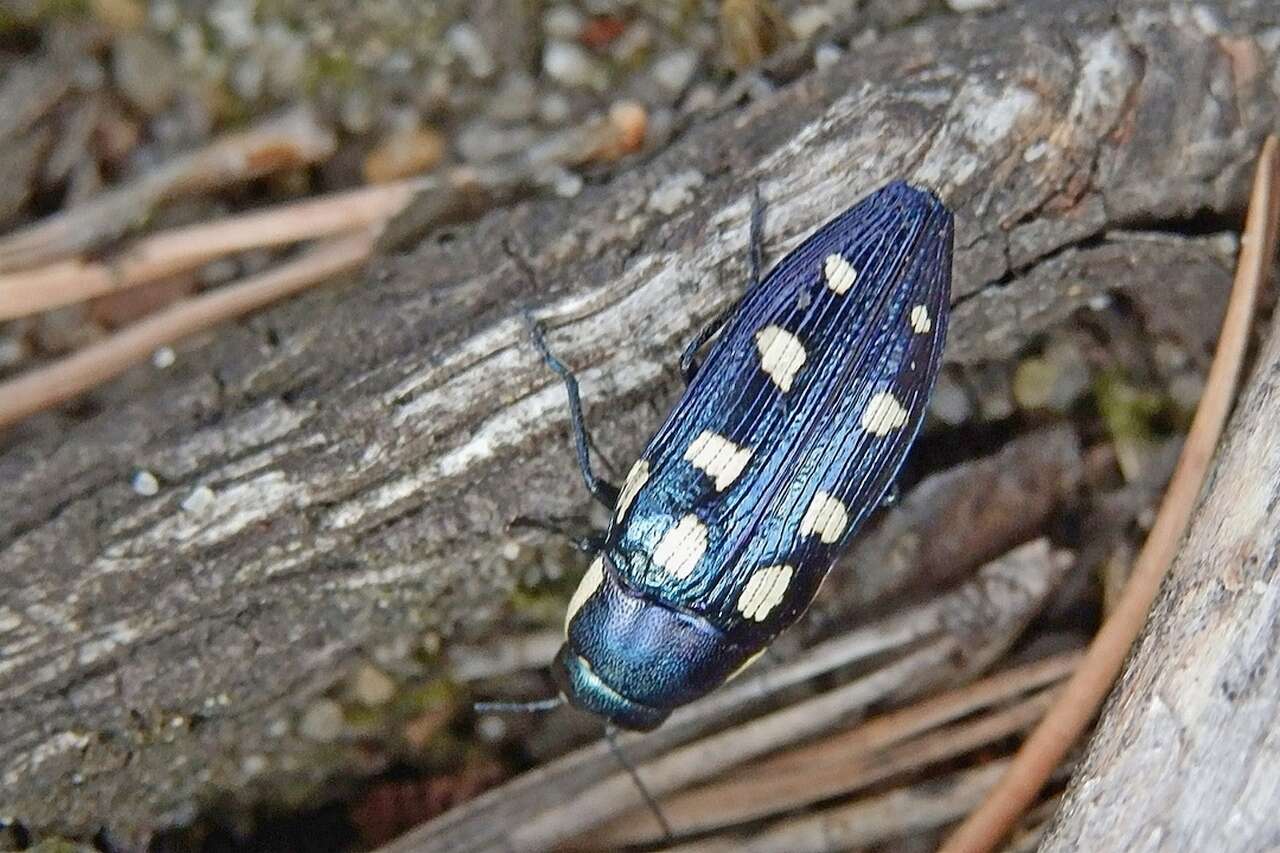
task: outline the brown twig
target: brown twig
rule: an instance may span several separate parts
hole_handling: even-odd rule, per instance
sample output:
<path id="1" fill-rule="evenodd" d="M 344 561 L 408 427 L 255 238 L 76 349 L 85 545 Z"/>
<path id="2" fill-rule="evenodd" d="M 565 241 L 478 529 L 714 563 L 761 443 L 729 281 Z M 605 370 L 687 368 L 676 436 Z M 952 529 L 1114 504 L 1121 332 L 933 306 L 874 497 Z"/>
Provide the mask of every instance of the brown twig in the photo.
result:
<path id="1" fill-rule="evenodd" d="M 942 853 L 982 853 L 994 849 L 1037 795 L 1052 772 L 1085 729 L 1110 690 L 1133 643 L 1145 623 L 1151 604 L 1184 535 L 1236 392 L 1255 307 L 1273 255 L 1280 217 L 1280 188 L 1277 184 L 1277 137 L 1268 137 L 1258 163 L 1234 284 L 1217 349 L 1202 397 L 1166 495 L 1120 600 L 1095 637 L 1083 661 L 1048 714 L 1024 744 L 996 789 L 944 844 Z"/>
<path id="2" fill-rule="evenodd" d="M 129 184 L 104 193 L 83 204 L 57 214 L 0 239 L 0 272 L 43 265 L 104 245 L 145 222 L 158 204 L 170 199 L 249 180 L 285 168 L 318 162 L 332 155 L 336 142 L 333 132 L 319 124 L 312 112 L 300 107 L 243 132 L 228 135 L 199 150 L 181 156 L 147 173 Z"/>
<path id="3" fill-rule="evenodd" d="M 226 255 L 251 249 L 284 245 L 375 225 L 399 213 L 428 183 L 421 179 L 350 191 L 202 224 L 168 230 L 141 238 L 113 258 L 92 262 L 79 258 L 60 261 L 40 268 L 0 275 L 0 320 L 27 315 L 151 282 L 190 269 Z"/>
<path id="4" fill-rule="evenodd" d="M 767 752 L 828 730 L 832 726 L 864 711 L 871 703 L 902 686 L 916 682 L 960 652 L 960 644 L 950 636 L 838 688 L 710 736 L 643 765 L 639 770 L 647 789 L 657 797 L 729 769 Z M 593 788 L 513 830 L 511 834 L 517 848 L 532 850 L 550 849 L 643 802 L 633 779 L 620 772 Z M 654 823 L 649 831 L 661 831 Z"/>
<path id="5" fill-rule="evenodd" d="M 157 348 L 233 317 L 239 316 L 360 265 L 371 255 L 377 236 L 377 229 L 366 229 L 356 233 L 332 238 L 306 250 L 302 255 L 261 274 L 173 306 L 144 319 L 99 343 L 88 346 L 49 366 L 32 370 L 0 385 L 0 428 L 76 395 L 144 360 Z"/>
<path id="6" fill-rule="evenodd" d="M 833 850 L 859 849 L 935 829 L 956 820 L 974 806 L 991 789 L 1007 766 L 1008 760 L 992 762 L 844 805 L 782 821 L 754 833 L 749 837 L 715 838 L 669 848 L 670 853 L 824 853 Z"/>
<path id="7" fill-rule="evenodd" d="M 871 720 L 859 726 L 748 765 L 729 778 L 661 800 L 664 816 L 674 830 L 684 835 L 720 826 L 742 823 L 848 793 L 897 774 L 966 752 L 1025 729 L 1038 719 L 1048 705 L 1045 688 L 1065 678 L 1081 657 L 1075 651 L 999 673 L 977 683 Z M 631 812 L 589 834 L 591 846 L 614 847 L 662 840 L 648 832 L 653 822 L 645 812 Z M 992 711 L 1031 691 L 1041 691 L 1034 698 L 1000 710 Z M 986 715 L 972 722 L 938 729 L 969 715 L 986 710 Z"/>

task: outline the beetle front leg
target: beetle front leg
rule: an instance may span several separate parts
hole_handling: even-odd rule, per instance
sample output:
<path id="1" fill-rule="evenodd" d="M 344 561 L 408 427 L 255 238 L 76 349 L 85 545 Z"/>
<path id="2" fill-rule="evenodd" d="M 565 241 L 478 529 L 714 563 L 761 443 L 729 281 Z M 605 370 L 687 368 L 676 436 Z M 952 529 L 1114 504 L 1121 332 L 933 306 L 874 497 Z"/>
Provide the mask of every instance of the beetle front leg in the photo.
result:
<path id="1" fill-rule="evenodd" d="M 572 371 L 552 353 L 546 342 L 541 326 L 527 312 L 523 315 L 529 328 L 532 340 L 548 367 L 562 379 L 567 394 L 576 455 L 584 482 L 592 495 L 610 511 L 615 507 L 619 493 L 619 488 L 606 480 L 595 475 L 592 471 L 589 448 L 589 439 L 583 415 L 578 383 Z"/>
<path id="2" fill-rule="evenodd" d="M 727 322 L 738 310 L 741 303 L 739 299 L 701 328 L 682 353 L 679 363 L 680 372 L 686 385 L 691 383 L 699 367 L 696 358 L 698 351 L 720 331 Z M 750 292 L 760 281 L 763 259 L 763 226 L 764 206 L 758 184 L 753 186 L 749 228 L 748 269 L 749 280 L 746 292 Z"/>

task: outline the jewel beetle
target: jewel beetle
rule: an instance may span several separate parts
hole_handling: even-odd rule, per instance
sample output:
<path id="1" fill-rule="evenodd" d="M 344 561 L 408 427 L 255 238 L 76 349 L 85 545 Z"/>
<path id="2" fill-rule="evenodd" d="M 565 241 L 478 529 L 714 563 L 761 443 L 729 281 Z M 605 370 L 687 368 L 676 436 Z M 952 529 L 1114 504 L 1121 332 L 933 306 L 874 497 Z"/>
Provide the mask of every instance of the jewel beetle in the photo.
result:
<path id="1" fill-rule="evenodd" d="M 920 427 L 938 370 L 948 322 L 954 217 L 934 194 L 899 181 L 884 186 L 824 225 L 760 277 L 760 204 L 752 212 L 751 280 L 741 300 L 696 335 L 680 360 L 687 387 L 635 463 L 620 489 L 593 475 L 576 381 L 533 326 L 534 342 L 567 387 L 579 465 L 590 491 L 613 511 L 608 530 L 590 543 L 595 556 L 568 606 L 565 642 L 553 662 L 552 675 L 565 700 L 624 729 L 654 729 L 676 708 L 712 691 L 747 666 L 810 605 L 823 578 L 864 521 L 884 500 Z"/>

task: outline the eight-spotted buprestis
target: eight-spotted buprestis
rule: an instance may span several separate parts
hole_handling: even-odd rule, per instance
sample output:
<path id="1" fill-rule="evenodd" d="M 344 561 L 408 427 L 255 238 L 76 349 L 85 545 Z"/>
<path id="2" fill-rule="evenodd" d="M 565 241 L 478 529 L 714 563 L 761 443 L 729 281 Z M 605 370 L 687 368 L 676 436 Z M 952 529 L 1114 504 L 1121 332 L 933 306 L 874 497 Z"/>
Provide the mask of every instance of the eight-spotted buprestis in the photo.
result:
<path id="1" fill-rule="evenodd" d="M 746 666 L 808 607 L 828 570 L 866 518 L 880 505 L 915 437 L 938 371 L 949 316 L 953 216 L 932 193 L 894 181 L 818 229 L 759 281 L 724 316 L 704 361 L 618 491 L 591 476 L 573 378 L 547 353 L 569 384 L 583 472 L 595 492 L 614 504 L 612 522 L 567 610 L 565 643 L 553 663 L 553 676 L 567 701 L 627 729 L 652 729 L 676 708 L 712 691 Z"/>

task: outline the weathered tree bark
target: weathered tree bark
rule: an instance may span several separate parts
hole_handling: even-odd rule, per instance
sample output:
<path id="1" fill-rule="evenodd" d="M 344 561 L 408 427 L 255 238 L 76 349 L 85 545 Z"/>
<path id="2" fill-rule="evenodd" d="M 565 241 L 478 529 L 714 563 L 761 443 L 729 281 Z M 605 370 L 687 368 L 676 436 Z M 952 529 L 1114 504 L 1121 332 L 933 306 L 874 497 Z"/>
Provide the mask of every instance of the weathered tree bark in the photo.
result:
<path id="1" fill-rule="evenodd" d="M 513 570 L 498 557 L 498 539 L 511 517 L 565 513 L 587 505 L 566 450 L 563 396 L 512 319 L 519 305 L 539 304 L 555 349 L 579 371 L 597 441 L 615 459 L 634 455 L 679 387 L 673 358 L 691 331 L 737 296 L 743 276 L 749 187 L 758 182 L 768 203 L 768 250 L 773 257 L 881 181 L 898 175 L 936 187 L 957 213 L 955 313 L 947 359 L 956 364 L 1006 358 L 1097 296 L 1120 291 L 1194 318 L 1201 292 L 1226 293 L 1232 254 L 1219 241 L 1182 234 L 1197 216 L 1223 221 L 1240 213 L 1258 143 L 1280 114 L 1280 14 L 1271 3 L 1060 2 L 1042 0 L 962 24 L 947 17 L 852 51 L 842 65 L 805 78 L 768 100 L 697 126 L 653 161 L 575 199 L 527 203 L 380 261 L 361 287 L 328 289 L 224 331 L 164 376 L 126 378 L 101 414 L 63 430 L 48 420 L 24 430 L 0 465 L 0 813 L 72 833 L 107 823 L 129 838 L 184 815 L 202 793 L 246 786 L 264 766 L 270 776 L 289 760 L 323 774 L 288 721 L 360 651 L 428 628 L 451 635 L 486 630 L 511 588 Z M 153 471 L 163 489 L 143 498 L 128 486 L 135 469 Z M 526 259 L 534 280 L 502 252 L 504 241 Z"/>
<path id="2" fill-rule="evenodd" d="M 1041 851 L 1260 851 L 1280 848 L 1280 584 L 1280 427 L 1280 314 L 1236 411 L 1208 488 L 1143 636 L 1102 716 L 1081 767 L 1071 785 Z"/>

